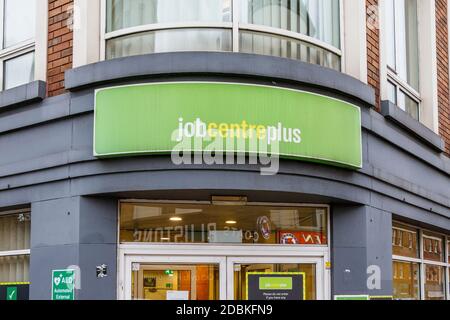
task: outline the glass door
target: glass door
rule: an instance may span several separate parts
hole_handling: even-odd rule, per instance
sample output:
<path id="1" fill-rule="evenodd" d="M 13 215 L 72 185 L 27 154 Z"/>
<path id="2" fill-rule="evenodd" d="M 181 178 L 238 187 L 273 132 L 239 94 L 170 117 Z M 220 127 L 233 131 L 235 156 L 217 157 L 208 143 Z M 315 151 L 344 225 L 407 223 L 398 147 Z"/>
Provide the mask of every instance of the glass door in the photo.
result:
<path id="1" fill-rule="evenodd" d="M 315 256 L 248 256 L 232 257 L 226 249 L 221 256 L 191 256 L 184 250 L 178 250 L 174 256 L 145 254 L 125 255 L 121 263 L 124 271 L 123 277 L 119 277 L 120 292 L 124 292 L 120 299 L 131 300 L 264 300 L 268 301 L 283 300 L 327 300 L 329 270 L 324 269 L 325 257 Z M 235 247 L 235 253 L 239 254 L 239 250 Z M 256 247 L 252 254 L 257 254 Z M 245 248 L 244 252 L 248 253 L 249 249 Z"/>
<path id="2" fill-rule="evenodd" d="M 137 256 L 128 256 L 126 260 L 125 291 L 125 299 L 130 300 L 226 300 L 226 267 L 225 258 L 209 257 L 211 258 L 193 257 Z"/>
<path id="3" fill-rule="evenodd" d="M 228 257 L 227 262 L 227 298 L 230 300 L 264 300 L 268 301 L 283 300 L 321 300 L 325 299 L 323 292 L 323 260 L 316 258 L 290 258 L 268 257 L 255 257 L 249 258 L 235 257 Z"/>

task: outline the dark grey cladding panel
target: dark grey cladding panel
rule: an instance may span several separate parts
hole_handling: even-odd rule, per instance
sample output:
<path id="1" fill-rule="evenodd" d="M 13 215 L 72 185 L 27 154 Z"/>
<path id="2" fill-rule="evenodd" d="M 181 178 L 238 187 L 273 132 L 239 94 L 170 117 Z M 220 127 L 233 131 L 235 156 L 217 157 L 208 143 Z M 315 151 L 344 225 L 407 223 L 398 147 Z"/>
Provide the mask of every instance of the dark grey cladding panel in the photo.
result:
<path id="1" fill-rule="evenodd" d="M 414 119 L 404 111 L 389 101 L 382 101 L 382 114 L 388 119 L 397 123 L 411 134 L 417 137 L 436 150 L 440 152 L 445 152 L 445 143 L 443 139 L 438 135 L 424 125 L 418 121 Z"/>
<path id="2" fill-rule="evenodd" d="M 369 106 L 375 106 L 375 94 L 373 89 L 360 81 L 343 73 L 316 65 L 288 59 L 260 55 L 236 53 L 214 52 L 177 52 L 173 53 L 160 53 L 128 57 L 104 61 L 84 66 L 66 71 L 66 78 L 65 83 L 66 89 L 73 91 L 82 88 L 96 86 L 107 83 L 121 81 L 127 79 L 151 77 L 165 75 L 201 74 L 224 75 L 236 75 L 250 77 L 257 77 L 294 82 L 325 88 L 356 98 Z"/>
<path id="3" fill-rule="evenodd" d="M 33 81 L 33 82 L 13 88 L 0 92 L 0 112 L 2 112 L 16 106 L 22 105 L 29 104 L 34 102 L 43 100 L 46 96 L 46 82 L 40 81 Z"/>

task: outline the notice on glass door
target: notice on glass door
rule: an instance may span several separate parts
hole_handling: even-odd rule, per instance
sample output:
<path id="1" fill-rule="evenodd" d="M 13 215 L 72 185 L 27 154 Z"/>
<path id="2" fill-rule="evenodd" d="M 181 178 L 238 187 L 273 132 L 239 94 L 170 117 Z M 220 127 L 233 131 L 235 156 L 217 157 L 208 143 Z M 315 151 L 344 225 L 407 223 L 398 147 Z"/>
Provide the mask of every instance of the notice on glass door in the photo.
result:
<path id="1" fill-rule="evenodd" d="M 265 300 L 269 301 L 284 300 L 305 300 L 305 294 L 306 290 L 305 285 L 305 273 L 301 272 L 275 272 L 271 273 L 249 272 L 247 275 L 247 300 L 255 300 L 260 301 Z"/>

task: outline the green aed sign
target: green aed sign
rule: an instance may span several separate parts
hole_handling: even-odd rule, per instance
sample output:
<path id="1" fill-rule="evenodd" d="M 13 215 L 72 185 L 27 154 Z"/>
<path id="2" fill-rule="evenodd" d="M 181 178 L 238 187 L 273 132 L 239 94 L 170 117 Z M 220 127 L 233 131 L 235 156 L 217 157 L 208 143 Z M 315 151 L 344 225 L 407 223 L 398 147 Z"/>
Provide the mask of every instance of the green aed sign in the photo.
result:
<path id="1" fill-rule="evenodd" d="M 227 83 L 203 82 L 178 82 L 176 83 L 158 83 L 108 88 L 97 90 L 95 102 L 94 156 L 99 157 L 110 157 L 144 155 L 169 154 L 176 150 L 195 152 L 214 151 L 251 154 L 260 154 L 265 153 L 285 158 L 317 162 L 355 169 L 362 168 L 361 112 L 359 107 L 337 99 L 313 93 L 277 87 Z M 189 139 L 201 139 L 200 143 L 187 141 Z"/>
<path id="2" fill-rule="evenodd" d="M 52 300 L 75 300 L 75 270 L 52 270 Z"/>

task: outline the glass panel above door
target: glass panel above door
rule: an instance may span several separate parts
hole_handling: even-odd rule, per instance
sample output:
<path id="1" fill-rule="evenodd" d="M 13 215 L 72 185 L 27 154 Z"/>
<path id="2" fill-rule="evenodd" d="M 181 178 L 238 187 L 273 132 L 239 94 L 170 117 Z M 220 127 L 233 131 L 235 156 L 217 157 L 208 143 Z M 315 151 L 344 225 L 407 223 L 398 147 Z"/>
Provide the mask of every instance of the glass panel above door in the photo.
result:
<path id="1" fill-rule="evenodd" d="M 328 241 L 327 232 L 327 221 L 328 211 L 327 207 L 296 207 L 272 206 L 183 204 L 131 203 L 123 202 L 120 207 L 120 243 L 136 242 L 159 243 L 163 242 L 172 243 L 202 243 L 225 244 L 316 245 L 327 245 Z"/>

